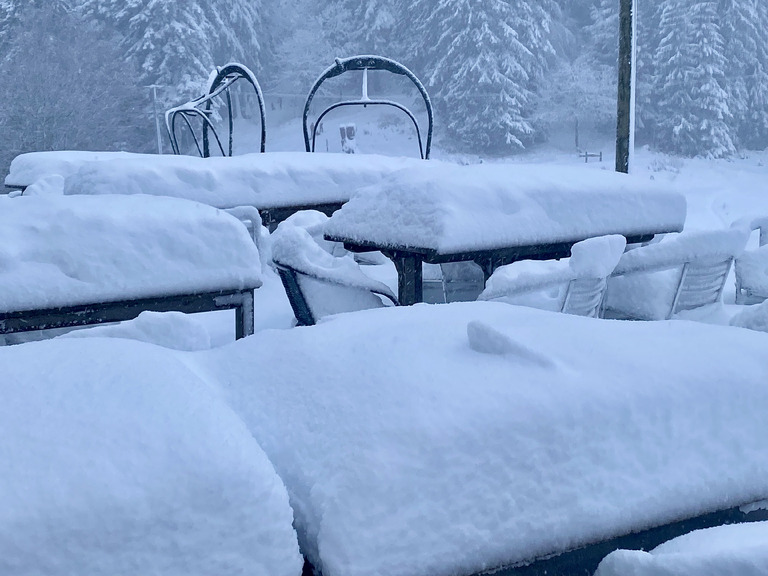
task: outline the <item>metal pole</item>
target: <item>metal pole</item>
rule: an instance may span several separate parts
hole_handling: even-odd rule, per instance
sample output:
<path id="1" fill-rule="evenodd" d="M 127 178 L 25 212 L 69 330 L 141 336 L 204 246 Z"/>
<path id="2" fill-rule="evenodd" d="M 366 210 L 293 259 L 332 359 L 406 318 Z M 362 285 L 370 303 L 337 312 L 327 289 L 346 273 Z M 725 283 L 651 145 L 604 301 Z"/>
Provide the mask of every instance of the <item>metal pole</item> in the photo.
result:
<path id="1" fill-rule="evenodd" d="M 153 92 L 153 113 L 155 121 L 156 129 L 156 134 L 157 146 L 158 154 L 163 154 L 162 144 L 162 140 L 160 122 L 157 109 L 157 92 L 158 85 L 150 85 L 149 88 L 151 88 Z"/>
<path id="2" fill-rule="evenodd" d="M 632 74 L 634 56 L 632 51 L 633 45 L 633 0 L 619 0 L 620 4 L 619 17 L 619 51 L 618 74 L 617 114 L 616 159 L 615 168 L 617 172 L 629 173 L 630 142 L 631 136 L 632 96 L 633 87 Z"/>

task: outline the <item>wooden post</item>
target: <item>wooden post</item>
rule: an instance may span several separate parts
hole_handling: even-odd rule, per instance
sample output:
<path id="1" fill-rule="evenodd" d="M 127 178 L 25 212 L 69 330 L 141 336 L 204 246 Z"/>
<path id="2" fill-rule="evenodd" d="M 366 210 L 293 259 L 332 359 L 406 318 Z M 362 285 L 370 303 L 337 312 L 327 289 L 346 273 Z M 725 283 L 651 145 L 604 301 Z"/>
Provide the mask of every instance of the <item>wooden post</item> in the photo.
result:
<path id="1" fill-rule="evenodd" d="M 617 117 L 616 158 L 616 172 L 628 173 L 629 169 L 630 142 L 631 134 L 630 128 L 632 107 L 631 103 L 632 99 L 633 35 L 633 0 L 619 0 L 620 4 L 619 21 L 619 49 L 618 72 Z"/>

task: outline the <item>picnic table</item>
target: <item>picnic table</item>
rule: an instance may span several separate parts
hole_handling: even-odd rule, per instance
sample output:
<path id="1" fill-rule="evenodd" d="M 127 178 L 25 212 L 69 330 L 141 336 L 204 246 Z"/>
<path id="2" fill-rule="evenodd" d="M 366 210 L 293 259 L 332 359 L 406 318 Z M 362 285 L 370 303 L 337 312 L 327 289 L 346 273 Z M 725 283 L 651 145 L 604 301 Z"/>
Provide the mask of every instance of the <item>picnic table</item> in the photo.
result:
<path id="1" fill-rule="evenodd" d="M 135 318 L 143 311 L 177 311 L 189 313 L 235 309 L 235 337 L 240 338 L 253 333 L 253 290 L 261 286 L 259 253 L 244 227 L 237 219 L 219 210 L 198 203 L 169 198 L 111 196 L 93 197 L 0 197 L 0 334 L 114 322 Z"/>
<path id="2" fill-rule="evenodd" d="M 256 153 L 230 157 L 200 157 L 145 154 L 100 155 L 94 159 L 93 153 L 27 153 L 14 159 L 6 181 L 33 187 L 38 178 L 60 175 L 61 192 L 66 195 L 141 194 L 182 198 L 224 209 L 250 205 L 260 211 L 264 225 L 272 227 L 297 211 L 311 209 L 318 210 L 329 215 L 347 202 L 356 190 L 380 182 L 393 172 L 422 163 L 419 159 L 375 155 L 311 154 L 304 152 L 284 152 Z"/>
<path id="3" fill-rule="evenodd" d="M 687 205 L 683 195 L 650 181 L 605 171 L 523 164 L 455 166 L 423 163 L 401 172 L 359 194 L 332 216 L 325 228 L 325 239 L 343 243 L 348 250 L 358 252 L 379 250 L 392 260 L 398 272 L 399 302 L 406 305 L 422 301 L 422 262 L 435 264 L 472 260 L 482 267 L 486 280 L 497 267 L 522 259 L 552 259 L 568 257 L 573 244 L 590 237 L 622 233 L 629 243 L 649 241 L 655 234 L 682 231 Z"/>

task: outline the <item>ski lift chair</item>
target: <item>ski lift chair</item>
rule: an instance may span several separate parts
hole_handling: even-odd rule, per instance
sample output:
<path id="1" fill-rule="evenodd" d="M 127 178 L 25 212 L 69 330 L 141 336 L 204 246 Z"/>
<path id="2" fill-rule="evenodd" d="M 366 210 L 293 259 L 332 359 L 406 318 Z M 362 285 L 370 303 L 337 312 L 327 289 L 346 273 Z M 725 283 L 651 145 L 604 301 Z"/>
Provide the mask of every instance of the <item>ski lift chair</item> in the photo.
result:
<path id="1" fill-rule="evenodd" d="M 558 312 L 595 318 L 601 316 L 603 299 L 606 289 L 608 277 L 616 266 L 626 246 L 626 239 L 619 234 L 587 239 L 573 245 L 570 258 L 566 260 L 538 261 L 520 261 L 500 267 L 489 278 L 487 286 L 478 299 L 502 301 L 511 304 L 527 306 Z"/>
<path id="2" fill-rule="evenodd" d="M 272 259 L 280 277 L 299 326 L 315 325 L 321 318 L 334 314 L 398 304 L 396 297 L 386 285 L 365 275 L 350 255 L 340 257 L 334 256 L 321 247 L 306 229 L 295 225 L 282 226 L 273 234 Z"/>
<path id="3" fill-rule="evenodd" d="M 303 115 L 303 132 L 306 152 L 315 152 L 315 142 L 318 129 L 324 117 L 333 110 L 344 107 L 358 107 L 379 106 L 392 107 L 401 111 L 409 117 L 415 129 L 419 146 L 420 155 L 422 159 L 428 159 L 430 155 L 433 126 L 433 110 L 429 96 L 420 80 L 405 66 L 391 59 L 374 55 L 361 55 L 345 58 L 337 58 L 334 64 L 327 68 L 315 82 L 310 90 L 306 100 Z M 368 70 L 380 70 L 407 77 L 416 86 L 425 104 L 428 120 L 427 127 L 426 142 L 423 142 L 419 124 L 414 115 L 407 107 L 395 101 L 384 99 L 371 99 L 368 94 Z M 315 95 L 324 81 L 352 71 L 362 71 L 362 93 L 360 99 L 339 101 L 325 108 L 311 124 L 310 130 L 309 117 L 310 107 Z"/>
<path id="4" fill-rule="evenodd" d="M 685 233 L 668 235 L 659 242 L 627 251 L 621 258 L 609 280 L 605 298 L 605 316 L 613 318 L 640 320 L 659 320 L 668 319 L 680 312 L 692 310 L 720 302 L 725 284 L 733 261 L 744 249 L 748 236 L 748 230 L 740 225 L 723 230 Z"/>
<path id="5" fill-rule="evenodd" d="M 237 109 L 242 113 L 243 107 L 233 105 L 232 87 L 241 80 L 253 87 L 259 107 L 261 129 L 260 152 L 265 153 L 266 131 L 264 98 L 259 84 L 254 74 L 245 66 L 235 63 L 231 63 L 217 69 L 210 82 L 206 93 L 191 101 L 165 111 L 166 126 L 174 155 L 180 155 L 179 137 L 185 127 L 192 138 L 199 155 L 205 158 L 211 156 L 211 133 L 222 156 L 233 156 L 233 147 L 234 116 Z M 219 135 L 211 119 L 214 112 L 214 101 L 222 94 L 226 101 L 228 124 L 228 143 L 226 151 Z M 198 120 L 202 127 L 199 136 L 195 127 Z"/>
<path id="6" fill-rule="evenodd" d="M 768 300 L 768 215 L 751 221 L 748 225 L 752 231 L 759 230 L 759 248 L 746 251 L 736 259 L 734 265 L 736 285 L 736 304 L 755 304 Z"/>

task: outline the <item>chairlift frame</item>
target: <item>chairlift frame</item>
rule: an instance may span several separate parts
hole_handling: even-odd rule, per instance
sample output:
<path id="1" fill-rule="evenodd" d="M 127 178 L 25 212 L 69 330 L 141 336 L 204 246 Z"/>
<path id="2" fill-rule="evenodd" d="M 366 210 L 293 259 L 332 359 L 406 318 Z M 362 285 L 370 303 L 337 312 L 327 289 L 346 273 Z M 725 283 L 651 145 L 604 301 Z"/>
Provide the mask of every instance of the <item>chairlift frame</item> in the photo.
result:
<path id="1" fill-rule="evenodd" d="M 420 80 L 407 68 L 398 62 L 388 58 L 374 55 L 359 55 L 346 58 L 336 58 L 334 64 L 325 70 L 313 85 L 307 97 L 303 113 L 303 130 L 306 152 L 314 152 L 317 128 L 325 115 L 336 108 L 351 106 L 389 106 L 399 109 L 409 117 L 415 128 L 419 145 L 421 159 L 428 159 L 430 154 L 434 119 L 432 104 L 428 94 Z M 367 70 L 382 70 L 407 77 L 417 88 L 425 103 L 428 119 L 426 145 L 424 145 L 419 124 L 414 115 L 408 108 L 395 101 L 383 99 L 372 99 L 368 97 Z M 309 110 L 312 101 L 321 84 L 325 81 L 349 71 L 363 71 L 362 94 L 360 100 L 346 100 L 335 103 L 328 107 L 320 113 L 310 132 L 308 125 Z"/>
<path id="2" fill-rule="evenodd" d="M 230 89 L 237 81 L 243 79 L 251 85 L 255 92 L 259 106 L 261 130 L 260 153 L 265 152 L 266 136 L 266 119 L 264 97 L 259 84 L 254 74 L 245 66 L 235 63 L 231 63 L 217 69 L 217 73 L 211 81 L 205 94 L 181 105 L 170 109 L 165 112 L 166 127 L 174 154 L 179 155 L 180 151 L 177 134 L 177 119 L 181 118 L 192 136 L 199 155 L 205 158 L 210 157 L 210 141 L 209 130 L 212 134 L 222 156 L 232 156 L 233 148 L 234 113 Z M 226 98 L 228 117 L 228 147 L 226 153 L 218 133 L 210 118 L 213 112 L 213 100 L 224 92 Z M 193 129 L 191 118 L 199 118 L 202 123 L 202 143 Z"/>

